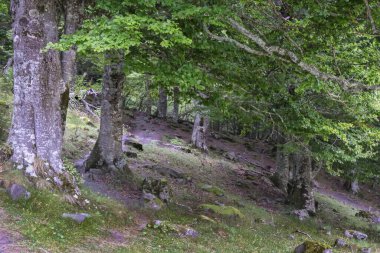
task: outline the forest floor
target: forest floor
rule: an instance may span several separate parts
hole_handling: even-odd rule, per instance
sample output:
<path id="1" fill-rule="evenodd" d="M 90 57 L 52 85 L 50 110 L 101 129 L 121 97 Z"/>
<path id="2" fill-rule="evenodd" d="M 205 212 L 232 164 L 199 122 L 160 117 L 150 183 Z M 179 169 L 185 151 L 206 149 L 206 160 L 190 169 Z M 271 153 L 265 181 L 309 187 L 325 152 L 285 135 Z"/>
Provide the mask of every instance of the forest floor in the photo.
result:
<path id="1" fill-rule="evenodd" d="M 129 158 L 129 168 L 140 178 L 162 178 L 166 172 L 173 170 L 183 176 L 179 178 L 166 176 L 172 192 L 172 199 L 166 207 L 158 211 L 149 210 L 143 207 L 140 190 L 121 176 L 117 178 L 94 171 L 87 173 L 80 171 L 83 178 L 83 192 L 94 205 L 88 210 L 75 209 L 60 203 L 56 196 L 46 195 L 32 192 L 32 200 L 27 203 L 13 203 L 5 198 L 5 194 L 0 192 L 0 252 L 169 252 L 249 252 L 268 253 L 293 252 L 295 247 L 306 240 L 314 240 L 332 245 L 337 238 L 342 238 L 345 229 L 355 229 L 366 233 L 370 236 L 368 241 L 345 240 L 354 246 L 352 251 L 334 249 L 334 252 L 355 252 L 361 247 L 371 247 L 373 252 L 380 252 L 380 226 L 354 215 L 360 210 L 380 211 L 380 191 L 363 185 L 361 196 L 354 196 L 344 191 L 341 180 L 325 174 L 318 176 L 316 197 L 320 204 L 317 216 L 301 222 L 291 214 L 293 210 L 291 206 L 286 205 L 284 195 L 274 187 L 268 177 L 273 171 L 272 147 L 262 142 L 253 142 L 248 140 L 218 133 L 209 136 L 209 154 L 200 153 L 189 145 L 192 127 L 190 123 L 175 124 L 170 122 L 148 117 L 138 112 L 126 119 L 126 139 L 133 139 L 143 144 L 144 152 L 125 146 L 125 150 L 137 153 L 137 158 Z M 69 113 L 64 154 L 66 163 L 79 165 L 96 140 L 98 123 L 77 112 Z M 60 216 L 65 210 L 91 213 L 93 217 L 79 225 L 62 220 Z M 171 230 L 172 226 L 184 226 L 196 230 L 200 235 L 195 238 L 180 236 Z M 202 208 L 204 204 L 231 208 L 236 215 L 224 215 L 207 211 Z M 149 226 L 155 220 L 165 221 L 168 227 Z M 212 191 L 205 190 L 211 185 Z"/>

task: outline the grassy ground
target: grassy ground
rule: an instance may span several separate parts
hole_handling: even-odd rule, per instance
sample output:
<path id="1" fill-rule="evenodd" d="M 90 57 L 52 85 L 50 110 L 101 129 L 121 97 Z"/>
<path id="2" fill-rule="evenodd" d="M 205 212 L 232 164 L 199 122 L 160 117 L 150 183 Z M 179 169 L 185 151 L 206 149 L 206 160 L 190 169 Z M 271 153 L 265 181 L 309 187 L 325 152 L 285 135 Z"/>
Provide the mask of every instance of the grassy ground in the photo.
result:
<path id="1" fill-rule="evenodd" d="M 316 194 L 321 210 L 317 216 L 309 220 L 301 222 L 289 214 L 292 209 L 284 205 L 277 205 L 277 209 L 269 210 L 259 206 L 257 201 L 247 197 L 252 189 L 237 189 L 232 180 L 244 166 L 227 161 L 216 155 L 206 156 L 192 149 L 192 154 L 171 148 L 164 147 L 154 144 L 144 145 L 144 152 L 140 152 L 137 159 L 130 159 L 131 168 L 139 176 L 161 177 L 160 175 L 144 167 L 145 164 L 158 164 L 185 173 L 190 180 L 186 182 L 169 179 L 173 194 L 173 202 L 161 211 L 155 212 L 144 210 L 129 210 L 117 202 L 83 189 L 85 195 L 91 202 L 90 207 L 84 210 L 65 203 L 60 195 L 43 191 L 32 191 L 32 199 L 22 202 L 11 202 L 4 191 L 0 191 L 0 207 L 10 216 L 7 226 L 19 231 L 24 237 L 31 251 L 41 252 L 43 248 L 50 252 L 197 252 L 252 252 L 269 253 L 292 252 L 296 246 L 310 239 L 332 245 L 337 237 L 342 237 L 344 229 L 356 229 L 369 233 L 369 240 L 364 242 L 348 240 L 351 244 L 355 244 L 359 247 L 368 246 L 375 252 L 380 252 L 380 225 L 375 226 L 355 216 L 356 210 L 323 195 Z M 82 115 L 70 112 L 65 139 L 65 154 L 68 164 L 91 149 L 97 134 L 97 127 Z M 200 234 L 198 238 L 183 238 L 169 232 L 163 232 L 159 229 L 149 228 L 140 231 L 138 227 L 145 221 L 151 221 L 156 219 L 167 221 L 173 224 L 185 225 L 196 229 Z M 215 204 L 217 202 L 236 207 L 245 216 L 241 218 L 225 217 L 207 212 L 198 207 L 202 204 Z M 93 216 L 82 224 L 77 224 L 61 218 L 63 212 L 88 212 Z M 217 186 L 225 192 L 224 196 L 217 196 L 211 192 L 202 190 L 202 184 Z M 123 236 L 119 239 L 112 235 L 112 230 Z M 175 139 L 175 145 L 187 145 Z M 214 222 L 205 220 L 201 215 L 211 218 Z M 334 250 L 334 252 L 348 252 L 344 250 Z"/>

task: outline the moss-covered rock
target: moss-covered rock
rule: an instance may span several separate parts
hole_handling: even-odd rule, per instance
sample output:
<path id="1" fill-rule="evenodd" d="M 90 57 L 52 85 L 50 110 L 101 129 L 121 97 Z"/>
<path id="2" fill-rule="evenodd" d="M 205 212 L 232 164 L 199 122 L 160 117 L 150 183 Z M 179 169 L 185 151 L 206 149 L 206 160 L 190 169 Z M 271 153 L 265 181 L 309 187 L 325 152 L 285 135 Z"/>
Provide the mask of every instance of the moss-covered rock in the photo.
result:
<path id="1" fill-rule="evenodd" d="M 217 196 L 224 196 L 225 193 L 224 192 L 222 189 L 216 186 L 209 185 L 207 184 L 203 184 L 202 186 L 201 184 L 201 189 L 208 192 L 212 193 Z"/>
<path id="2" fill-rule="evenodd" d="M 243 218 L 244 216 L 237 208 L 230 206 L 221 206 L 210 204 L 204 204 L 200 206 L 200 208 L 206 211 L 217 214 L 222 216 L 229 217 L 239 218 Z"/>
<path id="3" fill-rule="evenodd" d="M 195 230 L 187 226 L 183 225 L 181 225 L 173 224 L 168 221 L 166 221 L 156 220 L 152 222 L 146 227 L 160 231 L 161 233 L 168 234 L 173 234 L 177 235 L 181 237 L 194 237 L 192 238 L 198 237 L 199 233 Z"/>
<path id="4" fill-rule="evenodd" d="M 324 243 L 312 241 L 305 241 L 305 242 L 297 247 L 296 248 L 294 252 L 297 253 L 329 253 L 333 251 L 331 249 L 332 247 Z"/>

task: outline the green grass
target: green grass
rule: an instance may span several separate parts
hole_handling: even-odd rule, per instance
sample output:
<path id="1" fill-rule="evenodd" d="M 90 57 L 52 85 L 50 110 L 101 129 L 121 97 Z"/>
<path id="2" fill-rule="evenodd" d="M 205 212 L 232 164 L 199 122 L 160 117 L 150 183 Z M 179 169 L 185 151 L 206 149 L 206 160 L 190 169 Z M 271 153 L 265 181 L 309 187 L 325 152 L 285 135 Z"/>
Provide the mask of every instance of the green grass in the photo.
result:
<path id="1" fill-rule="evenodd" d="M 144 146 L 144 152 L 140 152 L 138 158 L 130 161 L 136 163 L 144 163 L 149 162 L 172 168 L 184 173 L 193 179 L 192 183 L 180 183 L 169 178 L 169 183 L 173 189 L 173 202 L 166 208 L 157 212 L 142 210 L 130 210 L 115 201 L 99 196 L 84 188 L 83 193 L 91 202 L 91 207 L 85 210 L 70 205 L 64 202 L 61 196 L 50 192 L 32 190 L 32 198 L 28 201 L 13 203 L 4 191 L 0 191 L 0 208 L 5 209 L 10 217 L 9 226 L 21 232 L 32 249 L 44 248 L 52 252 L 115 252 L 119 253 L 130 252 L 213 252 L 228 253 L 232 252 L 275 253 L 293 252 L 296 246 L 309 239 L 305 234 L 294 232 L 298 230 L 311 236 L 313 240 L 332 245 L 337 237 L 342 237 L 345 229 L 356 229 L 369 234 L 369 241 L 361 242 L 354 240 L 346 240 L 361 247 L 370 246 L 374 252 L 380 251 L 379 238 L 380 231 L 379 226 L 371 226 L 364 220 L 354 216 L 357 211 L 324 195 L 316 194 L 321 209 L 317 216 L 305 221 L 300 221 L 290 214 L 292 208 L 287 206 L 275 211 L 269 211 L 256 205 L 253 201 L 244 198 L 230 187 L 230 178 L 239 165 L 223 159 L 213 154 L 207 156 L 195 150 L 190 153 L 150 144 Z M 89 123 L 86 117 L 70 112 L 65 137 L 65 155 L 69 162 L 81 156 L 90 149 L 97 133 L 97 127 Z M 175 235 L 150 228 L 137 232 L 132 220 L 139 215 L 150 221 L 157 219 L 174 224 L 189 226 L 197 230 L 201 235 L 197 238 L 181 238 Z M 215 200 L 234 207 L 243 214 L 240 218 L 214 214 L 200 208 L 201 204 L 215 204 Z M 93 216 L 82 224 L 77 224 L 60 217 L 65 212 L 88 212 Z M 125 243 L 116 243 L 109 238 L 109 229 L 134 232 Z M 201 189 L 201 184 L 208 184 L 224 190 L 224 197 Z M 135 172 L 140 177 L 149 175 L 150 170 L 139 167 Z M 200 215 L 205 215 L 216 221 L 215 223 L 202 219 Z M 330 236 L 326 232 L 326 228 L 332 231 Z M 191 211 L 176 202 L 190 207 Z M 340 249 L 333 252 L 346 252 Z M 289 236 L 294 234 L 294 240 Z"/>
<path id="2" fill-rule="evenodd" d="M 61 252 L 75 247 L 79 244 L 87 237 L 96 237 L 107 236 L 107 229 L 128 226 L 133 214 L 127 210 L 119 203 L 97 195 L 86 190 L 82 193 L 90 201 L 90 205 L 85 209 L 73 206 L 64 201 L 61 195 L 41 190 L 34 190 L 30 188 L 31 194 L 31 198 L 26 201 L 12 202 L 4 190 L 0 190 L 0 207 L 4 208 L 10 215 L 13 226 L 27 238 L 29 242 L 28 244 L 32 249 L 41 247 L 49 250 L 53 252 Z M 77 213 L 84 212 L 88 213 L 92 216 L 80 225 L 68 219 L 61 218 L 63 213 Z"/>

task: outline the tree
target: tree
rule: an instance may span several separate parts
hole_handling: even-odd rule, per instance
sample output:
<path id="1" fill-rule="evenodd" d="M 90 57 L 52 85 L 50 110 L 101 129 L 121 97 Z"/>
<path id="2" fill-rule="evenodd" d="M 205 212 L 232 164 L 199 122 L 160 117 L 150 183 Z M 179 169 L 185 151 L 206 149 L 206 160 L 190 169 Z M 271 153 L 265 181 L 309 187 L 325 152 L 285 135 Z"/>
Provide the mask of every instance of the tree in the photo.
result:
<path id="1" fill-rule="evenodd" d="M 92 168 L 100 168 L 106 171 L 114 171 L 127 169 L 125 161 L 123 160 L 122 141 L 123 127 L 121 101 L 121 96 L 125 79 L 124 60 L 124 56 L 123 52 L 114 51 L 105 54 L 107 63 L 104 70 L 102 94 L 101 117 L 100 129 L 98 138 L 94 147 L 85 163 L 86 172 L 87 171 Z"/>

